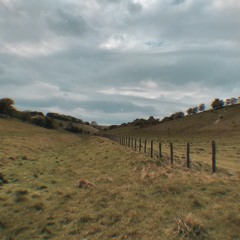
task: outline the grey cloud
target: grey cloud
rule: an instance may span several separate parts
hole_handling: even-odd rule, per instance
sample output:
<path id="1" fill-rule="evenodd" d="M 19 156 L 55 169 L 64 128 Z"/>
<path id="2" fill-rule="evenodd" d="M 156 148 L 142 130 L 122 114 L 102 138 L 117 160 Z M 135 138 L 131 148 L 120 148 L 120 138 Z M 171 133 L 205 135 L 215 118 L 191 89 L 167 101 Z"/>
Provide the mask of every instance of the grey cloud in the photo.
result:
<path id="1" fill-rule="evenodd" d="M 240 44 L 239 19 L 240 9 L 238 5 L 234 6 L 233 1 L 221 1 L 222 6 L 213 8 L 213 1 L 203 0 L 190 1 L 174 0 L 149 1 L 147 5 L 143 3 L 129 0 L 115 0 L 68 1 L 64 0 L 50 1 L 16 0 L 13 5 L 0 3 L 0 26 L 1 30 L 0 41 L 0 95 L 14 98 L 21 108 L 43 109 L 47 111 L 48 108 L 80 114 L 76 109 L 83 108 L 87 113 L 86 117 L 89 121 L 94 117 L 97 122 L 119 123 L 141 117 L 152 115 L 162 117 L 176 111 L 185 109 L 194 103 L 209 101 L 215 97 L 227 97 L 240 91 L 239 79 L 240 53 Z M 157 90 L 167 94 L 150 99 L 137 94 L 129 95 L 99 93 L 99 90 L 110 89 L 128 89 L 134 93 L 143 91 L 136 88 L 148 80 L 154 81 Z M 26 100 L 26 96 L 31 93 L 36 99 Z M 35 83 L 45 83 L 50 85 L 41 88 Z M 43 42 L 47 46 L 42 55 L 38 48 L 44 48 Z M 151 93 L 147 86 L 145 91 Z"/>
<path id="2" fill-rule="evenodd" d="M 73 100 L 65 98 L 60 98 L 54 97 L 56 98 L 49 97 L 48 99 L 47 97 L 44 99 L 37 99 L 29 101 L 29 99 L 15 99 L 16 105 L 20 107 L 24 106 L 24 108 L 30 110 L 34 109 L 38 109 L 38 110 L 47 108 L 51 109 L 56 108 L 61 108 L 63 112 L 67 112 L 72 111 L 79 108 L 84 109 L 89 112 L 97 112 L 102 115 L 103 114 L 123 114 L 121 115 L 128 114 L 133 114 L 133 113 L 145 116 L 149 116 L 155 114 L 156 114 L 156 109 L 151 106 L 139 106 L 130 102 L 122 101 L 103 101 L 99 100 L 81 101 Z M 79 114 L 78 117 L 85 118 Z M 130 117 L 128 120 L 131 121 Z"/>
<path id="3" fill-rule="evenodd" d="M 65 11 L 61 9 L 58 9 L 56 12 L 55 16 L 51 15 L 52 16 L 48 17 L 47 21 L 49 25 L 51 30 L 52 30 L 58 34 L 63 35 L 73 35 L 80 36 L 86 33 L 88 29 L 87 23 L 84 20 L 81 16 L 74 16 L 73 13 Z"/>
<path id="4" fill-rule="evenodd" d="M 142 5 L 138 3 L 130 2 L 129 2 L 127 7 L 128 7 L 129 12 L 133 14 L 141 12 L 142 9 Z"/>
<path id="5" fill-rule="evenodd" d="M 181 4 L 185 2 L 187 0 L 172 0 L 171 3 L 174 4 Z"/>
<path id="6" fill-rule="evenodd" d="M 125 102 L 107 101 L 90 101 L 86 102 L 82 102 L 85 108 L 89 110 L 96 110 L 101 111 L 105 113 L 117 113 L 121 112 L 128 113 L 139 112 L 143 114 L 149 113 L 155 113 L 155 109 L 151 106 L 143 106 L 145 107 L 138 106 L 130 102 Z"/>

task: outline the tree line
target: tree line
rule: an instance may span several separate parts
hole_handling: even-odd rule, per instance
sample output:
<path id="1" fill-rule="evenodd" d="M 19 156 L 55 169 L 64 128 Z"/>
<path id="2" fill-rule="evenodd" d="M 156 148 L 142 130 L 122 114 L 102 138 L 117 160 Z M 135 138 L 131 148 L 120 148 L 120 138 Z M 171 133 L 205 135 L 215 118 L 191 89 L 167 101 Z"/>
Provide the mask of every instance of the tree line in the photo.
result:
<path id="1" fill-rule="evenodd" d="M 231 98 L 225 100 L 225 101 L 221 99 L 217 98 L 214 99 L 211 104 L 212 109 L 215 110 L 223 107 L 226 106 L 234 105 L 240 103 L 240 97 L 237 98 L 233 97 Z M 198 106 L 197 106 L 187 109 L 187 115 L 191 115 L 195 114 L 199 112 L 204 112 L 206 108 L 206 105 L 203 103 Z"/>

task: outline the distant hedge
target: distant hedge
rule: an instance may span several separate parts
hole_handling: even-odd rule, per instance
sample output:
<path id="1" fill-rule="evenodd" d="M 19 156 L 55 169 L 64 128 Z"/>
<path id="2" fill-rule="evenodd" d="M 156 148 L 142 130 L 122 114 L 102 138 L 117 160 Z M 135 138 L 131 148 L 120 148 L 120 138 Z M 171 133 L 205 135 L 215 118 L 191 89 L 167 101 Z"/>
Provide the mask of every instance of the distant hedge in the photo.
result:
<path id="1" fill-rule="evenodd" d="M 68 121 L 76 123 L 80 123 L 84 124 L 83 120 L 70 116 L 62 114 L 50 112 L 46 114 L 46 116 L 52 118 L 64 121 Z"/>

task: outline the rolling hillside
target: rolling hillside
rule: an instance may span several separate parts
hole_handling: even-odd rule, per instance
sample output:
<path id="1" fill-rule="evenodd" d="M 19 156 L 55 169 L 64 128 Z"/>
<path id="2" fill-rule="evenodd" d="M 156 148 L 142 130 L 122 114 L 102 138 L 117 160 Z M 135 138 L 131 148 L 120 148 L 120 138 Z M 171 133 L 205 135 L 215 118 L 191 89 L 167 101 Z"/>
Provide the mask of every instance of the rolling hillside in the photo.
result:
<path id="1" fill-rule="evenodd" d="M 133 151 L 107 139 L 86 135 L 78 135 L 62 131 L 45 129 L 12 119 L 0 119 L 0 231 L 0 239 L 12 239 L 16 240 L 31 239 L 41 239 L 66 240 L 85 239 L 98 240 L 107 239 L 152 240 L 187 239 L 202 240 L 206 239 L 217 240 L 222 239 L 230 240 L 239 240 L 239 184 L 240 176 L 238 172 L 229 172 L 220 170 L 212 176 L 206 167 L 202 164 L 200 169 L 188 169 L 178 165 L 171 166 L 158 163 L 141 153 Z"/>
<path id="2" fill-rule="evenodd" d="M 240 104 L 238 104 L 215 110 L 210 110 L 183 118 L 177 119 L 151 126 L 143 128 L 139 128 L 138 126 L 128 125 L 111 130 L 105 131 L 109 134 L 121 135 L 134 136 L 149 136 L 153 137 L 166 136 L 202 136 L 208 136 L 212 137 L 217 136 L 224 136 L 229 137 L 234 136 L 238 136 L 240 132 Z"/>

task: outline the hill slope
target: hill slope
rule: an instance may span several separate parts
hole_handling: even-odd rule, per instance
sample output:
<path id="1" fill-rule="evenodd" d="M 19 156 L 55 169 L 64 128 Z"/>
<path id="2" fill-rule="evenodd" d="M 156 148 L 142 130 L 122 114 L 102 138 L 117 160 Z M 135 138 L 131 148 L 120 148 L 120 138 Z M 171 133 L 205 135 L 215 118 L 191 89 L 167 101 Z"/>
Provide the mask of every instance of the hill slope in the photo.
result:
<path id="1" fill-rule="evenodd" d="M 177 119 L 144 128 L 140 128 L 132 125 L 128 125 L 124 127 L 119 127 L 119 128 L 107 131 L 107 133 L 112 134 L 136 135 L 163 136 L 176 135 L 180 136 L 191 135 L 220 136 L 226 136 L 239 135 L 240 131 L 240 104 L 237 104 L 220 109 L 216 110 L 210 110 L 190 116 L 186 116 L 185 118 Z"/>
<path id="2" fill-rule="evenodd" d="M 0 217 L 0 238 L 17 240 L 26 239 L 51 239 L 56 240 L 93 239 L 132 239 L 153 240 L 182 239 L 239 239 L 239 182 L 240 178 L 239 174 L 220 171 L 216 174 L 212 175 L 203 167 L 201 171 L 194 169 L 188 170 L 176 165 L 172 166 L 161 166 L 144 155 L 140 154 L 106 139 L 95 137 L 71 134 L 54 130 L 49 130 L 10 119 L 0 119 L 1 150 L 0 155 Z"/>

